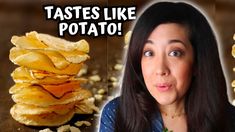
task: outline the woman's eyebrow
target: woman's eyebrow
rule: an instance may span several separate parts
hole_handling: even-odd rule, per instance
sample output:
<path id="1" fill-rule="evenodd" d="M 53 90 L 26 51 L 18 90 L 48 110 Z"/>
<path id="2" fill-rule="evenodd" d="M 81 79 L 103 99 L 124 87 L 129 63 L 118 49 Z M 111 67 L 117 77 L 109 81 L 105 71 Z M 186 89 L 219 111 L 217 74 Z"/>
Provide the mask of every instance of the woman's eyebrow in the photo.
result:
<path id="1" fill-rule="evenodd" d="M 148 40 L 144 43 L 148 43 L 153 44 L 153 41 L 152 40 Z"/>
<path id="2" fill-rule="evenodd" d="M 176 43 L 180 43 L 184 45 L 185 46 L 186 46 L 185 42 L 182 41 L 178 39 L 171 39 L 173 40 L 169 40 L 168 44 Z"/>
<path id="3" fill-rule="evenodd" d="M 181 43 L 185 46 L 186 46 L 185 42 L 182 41 L 178 39 L 171 39 L 173 40 L 169 40 L 168 43 L 168 44 L 177 43 Z M 144 43 L 148 44 L 146 43 L 153 44 L 155 43 L 151 40 L 148 40 Z"/>

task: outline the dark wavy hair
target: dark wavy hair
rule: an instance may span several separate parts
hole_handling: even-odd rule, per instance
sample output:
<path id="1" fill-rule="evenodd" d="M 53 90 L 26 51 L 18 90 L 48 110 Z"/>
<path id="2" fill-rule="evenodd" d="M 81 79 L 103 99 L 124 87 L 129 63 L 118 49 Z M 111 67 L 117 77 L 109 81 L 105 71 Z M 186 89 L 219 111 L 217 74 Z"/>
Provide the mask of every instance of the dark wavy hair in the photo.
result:
<path id="1" fill-rule="evenodd" d="M 141 69 L 141 63 L 142 51 L 145 43 L 150 34 L 158 25 L 166 23 L 175 23 L 180 24 L 189 29 L 189 39 L 192 45 L 194 54 L 194 74 L 190 87 L 185 96 L 186 97 L 185 108 L 187 120 L 188 132 L 203 132 L 226 131 L 227 120 L 226 109 L 229 105 L 229 104 L 226 92 L 226 84 L 220 61 L 219 56 L 216 38 L 210 25 L 204 15 L 200 11 L 189 4 L 182 2 L 173 3 L 171 2 L 160 2 L 152 5 L 144 11 L 135 24 L 131 37 L 128 50 L 126 56 L 126 60 L 119 106 L 116 114 L 115 131 L 122 132 L 142 132 L 151 131 L 151 124 L 153 115 L 159 112 L 156 101 L 150 94 L 147 89 L 144 81 Z"/>

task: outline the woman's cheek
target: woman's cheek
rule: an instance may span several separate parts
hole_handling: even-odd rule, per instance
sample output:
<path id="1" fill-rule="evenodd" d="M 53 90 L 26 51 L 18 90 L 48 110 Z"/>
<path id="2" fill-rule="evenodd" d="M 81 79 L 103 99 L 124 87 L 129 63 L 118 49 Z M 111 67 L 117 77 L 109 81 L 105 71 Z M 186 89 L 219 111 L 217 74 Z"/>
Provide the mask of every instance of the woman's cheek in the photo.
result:
<path id="1" fill-rule="evenodd" d="M 172 71 L 172 73 L 176 80 L 178 87 L 177 85 L 177 89 L 188 89 L 189 85 L 191 81 L 192 73 L 192 64 L 190 63 L 182 63 L 177 65 L 176 63 L 174 66 L 171 67 L 173 67 L 171 71 Z"/>
<path id="2" fill-rule="evenodd" d="M 151 74 L 152 75 L 154 71 L 153 70 L 153 64 L 152 66 L 151 62 L 147 61 L 146 63 L 146 61 L 142 61 L 142 72 L 144 79 L 144 80 L 147 86 L 149 83 L 151 78 Z"/>

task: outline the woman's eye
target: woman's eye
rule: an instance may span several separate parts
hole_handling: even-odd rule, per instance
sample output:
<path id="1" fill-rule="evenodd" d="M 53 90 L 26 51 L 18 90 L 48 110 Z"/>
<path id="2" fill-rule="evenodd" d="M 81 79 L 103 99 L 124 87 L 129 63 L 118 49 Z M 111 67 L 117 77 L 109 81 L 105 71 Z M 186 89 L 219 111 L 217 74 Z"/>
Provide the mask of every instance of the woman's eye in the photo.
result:
<path id="1" fill-rule="evenodd" d="M 144 56 L 148 57 L 153 55 L 153 52 L 151 51 L 144 51 Z"/>
<path id="2" fill-rule="evenodd" d="M 183 53 L 180 51 L 171 51 L 169 54 L 169 55 L 174 57 L 178 57 L 182 56 Z"/>

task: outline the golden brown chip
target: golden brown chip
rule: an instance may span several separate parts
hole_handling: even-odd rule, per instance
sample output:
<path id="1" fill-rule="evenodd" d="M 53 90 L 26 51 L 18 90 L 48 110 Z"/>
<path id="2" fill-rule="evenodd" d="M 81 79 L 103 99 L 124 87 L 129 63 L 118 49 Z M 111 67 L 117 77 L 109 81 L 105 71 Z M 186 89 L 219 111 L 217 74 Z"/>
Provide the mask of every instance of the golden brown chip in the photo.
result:
<path id="1" fill-rule="evenodd" d="M 9 90 L 10 95 L 11 94 L 15 94 L 19 92 L 26 87 L 30 87 L 32 85 L 28 83 L 16 83 L 16 84 L 12 86 Z"/>
<path id="2" fill-rule="evenodd" d="M 58 126 L 64 124 L 69 121 L 73 117 L 74 113 L 74 111 L 73 110 L 64 115 L 59 115 L 55 113 L 40 114 L 36 115 L 30 115 L 17 113 L 16 108 L 14 107 L 12 107 L 10 111 L 10 113 L 15 120 L 23 124 L 31 126 Z"/>
<path id="3" fill-rule="evenodd" d="M 11 94 L 15 94 L 19 92 L 23 89 L 26 88 L 34 87 L 35 86 L 43 88 L 45 90 L 57 98 L 60 98 L 67 93 L 79 90 L 80 88 L 80 82 L 78 81 L 70 81 L 60 84 L 36 84 L 38 85 L 27 83 L 17 83 L 9 89 L 9 93 Z"/>
<path id="4" fill-rule="evenodd" d="M 24 49 L 16 47 L 13 47 L 10 51 L 10 56 L 9 54 L 10 60 L 14 61 L 17 57 L 18 57 L 22 55 L 26 54 L 30 52 L 35 52 L 40 53 L 48 57 L 56 67 L 56 68 L 60 69 L 64 69 L 66 67 L 71 63 L 80 63 L 85 61 L 90 58 L 89 57 L 87 54 L 77 51 L 69 51 L 71 52 L 65 51 L 59 51 L 44 49 Z"/>
<path id="5" fill-rule="evenodd" d="M 39 40 L 40 40 L 46 44 L 50 47 L 54 49 L 69 51 L 78 50 L 76 51 L 81 51 L 87 53 L 89 52 L 89 44 L 83 39 L 79 41 L 75 42 L 72 42 L 59 38 L 46 34 L 39 33 L 38 36 Z"/>
<path id="6" fill-rule="evenodd" d="M 47 107 L 39 107 L 37 106 L 24 104 L 20 103 L 16 104 L 13 106 L 16 112 L 17 113 L 23 115 L 21 114 L 26 115 L 37 115 L 42 114 L 55 113 L 61 115 L 67 114 L 69 112 L 74 109 L 75 103 L 76 102 L 72 102 L 68 104 L 59 105 L 55 105 Z"/>
<path id="7" fill-rule="evenodd" d="M 69 79 L 71 77 L 75 77 L 72 75 L 60 74 L 62 75 L 58 74 L 52 73 L 44 71 L 38 70 L 34 70 L 32 69 L 28 71 L 30 72 L 30 73 L 33 78 L 38 79 L 42 79 L 46 77 L 53 77 L 59 79 Z"/>
<path id="8" fill-rule="evenodd" d="M 72 51 L 74 50 L 83 52 L 88 53 L 89 51 L 89 45 L 85 40 L 81 40 L 76 42 L 73 42 L 67 41 L 63 39 L 54 37 L 50 35 L 46 34 L 37 33 L 36 31 L 33 31 L 29 33 L 26 33 L 26 36 L 20 36 L 22 37 L 17 36 L 13 36 L 11 40 L 12 43 L 17 47 L 23 48 L 26 49 L 50 49 L 66 51 Z"/>
<path id="9" fill-rule="evenodd" d="M 33 79 L 28 69 L 24 67 L 19 67 L 15 69 L 11 74 L 12 77 L 15 82 L 21 83 L 20 81 L 22 80 L 22 83 L 25 82 L 24 80 L 31 80 L 29 82 L 33 80 L 34 78 Z"/>
<path id="10" fill-rule="evenodd" d="M 22 88 L 21 90 L 14 94 L 12 96 L 13 101 L 17 103 L 22 103 L 30 105 L 40 106 L 43 107 L 47 107 L 52 105 L 67 104 L 76 101 L 82 100 L 86 98 L 88 98 L 92 96 L 91 92 L 85 89 L 81 88 L 76 89 L 76 91 L 67 93 L 59 99 L 54 97 L 54 96 L 47 91 L 45 90 L 40 86 L 34 85 L 30 85 L 32 86 Z"/>
<path id="11" fill-rule="evenodd" d="M 70 62 L 75 63 L 80 63 L 84 61 L 85 61 L 90 58 L 89 55 L 86 54 L 86 53 L 74 50 L 75 51 L 65 51 L 59 50 L 58 52 L 63 55 L 66 59 L 67 60 Z"/>
<path id="12" fill-rule="evenodd" d="M 61 115 L 62 115 L 66 114 L 72 110 L 74 110 L 79 114 L 92 114 L 94 110 L 95 111 L 97 112 L 100 110 L 94 105 L 94 101 L 91 100 L 91 98 L 87 99 L 86 99 L 79 101 L 73 102 L 66 104 L 58 105 L 54 105 L 46 107 L 41 107 L 33 105 L 29 105 L 22 103 L 18 103 L 13 106 L 16 112 L 16 113 L 26 115 L 35 115 L 51 113 L 55 113 Z"/>
<path id="13" fill-rule="evenodd" d="M 91 126 L 91 123 L 88 121 L 78 121 L 74 123 L 77 127 L 79 127 L 83 125 L 90 126 Z"/>
<path id="14" fill-rule="evenodd" d="M 88 98 L 78 102 L 75 104 L 75 112 L 78 114 L 92 114 L 93 112 L 94 111 L 99 112 L 99 108 L 94 105 L 94 101 L 95 101 L 93 97 L 89 98 Z"/>
<path id="15" fill-rule="evenodd" d="M 17 36 L 13 36 L 11 39 L 12 44 L 13 44 L 17 47 L 27 49 L 44 49 L 49 47 L 43 43 L 36 38 L 37 37 L 31 36 L 20 36 L 22 37 Z"/>
<path id="16" fill-rule="evenodd" d="M 70 81 L 80 81 L 78 82 L 83 83 L 87 82 L 87 79 L 83 78 L 81 78 L 69 75 L 57 74 L 47 72 L 39 70 L 29 70 L 28 68 L 24 67 L 18 67 L 13 71 L 11 75 L 13 79 L 16 83 L 23 83 L 40 84 L 59 84 L 64 83 Z"/>
<path id="17" fill-rule="evenodd" d="M 63 69 L 67 67 L 67 66 L 71 63 L 67 61 L 64 56 L 55 51 L 45 50 L 30 50 L 22 49 L 15 47 L 14 47 L 10 50 L 10 54 L 9 56 L 11 61 L 13 62 L 17 62 L 17 58 L 18 59 L 22 57 L 20 56 L 27 57 L 32 60 L 34 59 L 35 63 L 38 61 L 39 62 L 48 61 L 46 62 L 50 63 L 55 66 L 55 68 L 59 69 Z M 41 61 L 37 59 L 36 61 L 36 57 L 40 57 Z M 34 58 L 33 58 L 35 55 L 39 55 Z M 42 63 L 41 67 L 42 66 L 44 66 L 44 65 L 42 65 L 46 63 Z M 34 56 L 30 56 L 30 55 L 34 55 Z M 47 66 L 49 65 L 45 65 L 45 66 Z"/>
<path id="18" fill-rule="evenodd" d="M 66 93 L 74 91 L 80 87 L 79 84 L 80 86 L 80 82 L 78 81 L 70 81 L 72 82 L 67 82 L 62 84 L 52 85 L 48 84 L 50 85 L 41 85 L 42 87 L 52 94 L 58 98 L 60 98 Z"/>
<path id="19" fill-rule="evenodd" d="M 66 74 L 73 75 L 77 74 L 80 69 L 82 65 L 82 63 L 77 63 L 79 64 L 72 63 L 68 65 L 64 63 L 60 64 L 60 63 L 59 60 L 57 66 L 59 66 L 60 68 L 64 66 L 65 64 L 66 66 L 66 67 L 62 69 L 59 69 L 48 56 L 39 52 L 32 52 L 22 53 L 24 54 L 17 56 L 18 55 L 14 55 L 14 50 L 11 50 L 10 53 L 10 60 L 14 63 L 21 66 L 24 66 L 31 69 L 41 70 L 50 72 L 60 74 Z M 61 65 L 61 67 L 60 66 L 58 65 Z"/>

